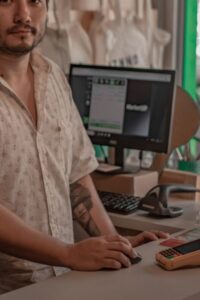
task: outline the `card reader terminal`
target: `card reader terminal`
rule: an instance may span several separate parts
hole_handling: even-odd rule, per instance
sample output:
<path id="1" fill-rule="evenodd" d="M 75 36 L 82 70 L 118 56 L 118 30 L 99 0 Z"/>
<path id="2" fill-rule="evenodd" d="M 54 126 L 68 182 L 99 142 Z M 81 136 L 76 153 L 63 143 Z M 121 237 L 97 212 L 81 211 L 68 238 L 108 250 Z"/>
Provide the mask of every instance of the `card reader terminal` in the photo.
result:
<path id="1" fill-rule="evenodd" d="M 200 239 L 199 239 L 174 247 L 158 252 L 156 255 L 156 260 L 160 266 L 167 270 L 172 270 L 184 267 L 193 266 L 200 266 Z"/>

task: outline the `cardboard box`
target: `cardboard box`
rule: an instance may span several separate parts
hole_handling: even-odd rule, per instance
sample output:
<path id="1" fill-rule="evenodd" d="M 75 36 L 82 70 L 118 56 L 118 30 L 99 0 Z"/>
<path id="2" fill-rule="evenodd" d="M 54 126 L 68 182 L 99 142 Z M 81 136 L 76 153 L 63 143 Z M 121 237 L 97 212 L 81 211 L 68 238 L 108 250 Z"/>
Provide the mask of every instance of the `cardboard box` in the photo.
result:
<path id="1" fill-rule="evenodd" d="M 162 184 L 172 184 L 170 183 L 177 184 L 188 184 L 193 186 L 198 189 L 200 189 L 200 174 L 198 174 L 190 172 L 183 171 L 170 169 L 165 169 L 160 178 L 159 183 Z M 178 193 L 174 196 L 177 198 L 192 200 L 200 200 L 200 193 L 198 192 L 196 193 Z"/>
<path id="2" fill-rule="evenodd" d="M 133 195 L 142 197 L 153 187 L 158 184 L 158 173 L 154 171 L 146 171 L 142 170 L 134 174 L 120 174 L 114 175 L 102 174 L 97 172 L 93 172 L 92 177 L 95 185 L 98 191 L 99 190 L 113 192 L 132 194 Z"/>

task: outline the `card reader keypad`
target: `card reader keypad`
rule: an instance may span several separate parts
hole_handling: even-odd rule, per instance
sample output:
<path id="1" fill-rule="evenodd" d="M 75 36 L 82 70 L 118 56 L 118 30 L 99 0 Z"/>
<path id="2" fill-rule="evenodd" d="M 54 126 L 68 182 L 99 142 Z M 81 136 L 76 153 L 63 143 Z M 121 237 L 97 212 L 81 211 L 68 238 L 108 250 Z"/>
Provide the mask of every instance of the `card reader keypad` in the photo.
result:
<path id="1" fill-rule="evenodd" d="M 170 249 L 165 250 L 161 252 L 162 255 L 167 258 L 170 259 L 174 258 L 181 255 L 180 253 L 175 250 L 170 248 Z"/>

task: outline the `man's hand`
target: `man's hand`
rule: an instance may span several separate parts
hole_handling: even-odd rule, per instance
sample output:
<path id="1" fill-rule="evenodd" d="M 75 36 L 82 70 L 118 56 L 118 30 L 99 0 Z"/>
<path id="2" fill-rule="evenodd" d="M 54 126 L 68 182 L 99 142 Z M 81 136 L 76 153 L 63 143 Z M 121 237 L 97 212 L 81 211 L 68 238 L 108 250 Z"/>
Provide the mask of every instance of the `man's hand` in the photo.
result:
<path id="1" fill-rule="evenodd" d="M 104 268 L 111 269 L 119 269 L 123 267 L 129 267 L 131 264 L 129 257 L 134 257 L 136 254 L 132 247 L 131 243 L 126 238 L 116 234 L 111 236 L 104 236 L 92 238 L 89 238 L 73 245 L 68 246 L 67 253 L 66 265 L 75 270 L 83 270 L 87 271 L 92 270 L 99 270 Z"/>
<path id="2" fill-rule="evenodd" d="M 127 237 L 132 246 L 132 247 L 136 247 L 143 244 L 148 242 L 153 241 L 160 239 L 164 239 L 169 238 L 169 234 L 161 231 L 153 231 L 147 232 L 145 231 L 135 236 L 131 236 Z"/>

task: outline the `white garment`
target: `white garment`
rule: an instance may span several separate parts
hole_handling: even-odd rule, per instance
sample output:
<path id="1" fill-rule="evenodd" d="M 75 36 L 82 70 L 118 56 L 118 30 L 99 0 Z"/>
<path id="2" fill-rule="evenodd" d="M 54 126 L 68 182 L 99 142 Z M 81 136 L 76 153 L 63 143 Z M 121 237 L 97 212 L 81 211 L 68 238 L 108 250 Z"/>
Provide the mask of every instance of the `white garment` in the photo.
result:
<path id="1" fill-rule="evenodd" d="M 71 7 L 71 0 L 51 0 L 50 5 L 48 26 L 45 38 L 39 46 L 43 54 L 45 55 L 57 63 L 61 67 L 65 74 L 69 74 L 69 69 L 70 63 L 78 63 L 93 64 L 93 55 L 91 43 L 87 33 L 83 28 L 80 23 L 78 19 L 72 18 L 70 13 Z"/>
<path id="2" fill-rule="evenodd" d="M 75 10 L 90 11 L 98 11 L 100 7 L 100 2 L 101 0 L 72 0 L 71 7 L 71 8 Z"/>
<path id="3" fill-rule="evenodd" d="M 115 13 L 115 20 L 109 20 L 108 12 L 102 13 L 102 21 L 99 17 L 99 27 L 98 24 L 98 19 L 95 20 L 96 24 L 93 24 L 93 28 L 97 27 L 96 28 L 91 35 L 95 51 L 95 63 L 98 64 L 111 65 L 118 66 L 141 67 L 149 67 L 148 52 L 147 43 L 144 35 L 135 27 L 132 19 L 128 18 L 124 18 L 122 14 L 122 2 L 119 0 L 115 0 L 110 2 Z"/>
<path id="4" fill-rule="evenodd" d="M 91 43 L 87 33 L 83 28 L 80 23 L 78 19 L 73 19 L 71 16 L 70 12 L 72 4 L 71 0 L 60 0 L 56 2 L 56 0 L 54 0 L 56 9 L 57 22 L 59 22 L 62 29 L 66 30 L 69 44 L 69 52 L 68 54 L 70 59 L 70 63 L 81 63 L 90 64 L 93 62 L 92 57 L 93 59 L 92 48 Z"/>
<path id="5" fill-rule="evenodd" d="M 45 36 L 42 42 L 39 46 L 39 48 L 43 54 L 52 60 L 57 64 L 58 64 L 65 74 L 68 74 L 69 72 L 70 59 L 69 54 L 69 43 L 67 33 L 68 32 L 64 29 L 59 30 L 55 28 L 49 27 L 47 27 Z"/>
<path id="6" fill-rule="evenodd" d="M 170 41 L 171 37 L 170 33 L 158 27 L 158 11 L 152 8 L 152 0 L 137 0 L 137 12 L 135 18 L 135 26 L 142 32 L 145 37 L 147 42 L 149 62 L 152 68 L 163 69 L 164 53 L 165 48 Z"/>
<path id="7" fill-rule="evenodd" d="M 60 12 L 60 8 L 58 9 L 57 5 L 55 0 L 50 0 L 49 4 L 48 15 L 48 21 L 46 33 L 44 38 L 38 47 L 43 54 L 55 62 L 62 69 L 65 74 L 68 74 L 69 70 L 70 61 L 69 48 L 69 43 L 68 38 L 67 31 L 64 25 L 65 24 L 64 19 L 65 21 L 64 15 L 66 14 L 66 10 L 64 8 L 62 14 Z M 64 1 L 60 0 L 58 1 Z"/>

